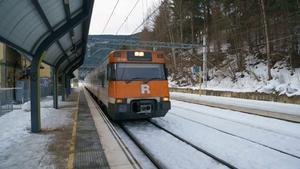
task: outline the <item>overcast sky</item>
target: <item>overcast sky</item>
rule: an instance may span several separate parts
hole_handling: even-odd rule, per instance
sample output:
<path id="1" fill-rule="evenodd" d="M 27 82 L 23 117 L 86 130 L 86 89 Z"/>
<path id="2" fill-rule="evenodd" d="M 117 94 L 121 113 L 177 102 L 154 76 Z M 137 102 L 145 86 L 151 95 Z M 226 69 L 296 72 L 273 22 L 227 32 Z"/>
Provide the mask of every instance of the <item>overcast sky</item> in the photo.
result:
<path id="1" fill-rule="evenodd" d="M 95 0 L 94 5 L 89 34 L 101 34 L 108 19 L 117 1 L 118 0 Z M 130 34 L 143 22 L 143 18 L 147 17 L 147 13 L 152 10 L 158 5 L 161 0 L 139 0 L 139 1 L 136 7 L 129 17 L 126 23 L 122 27 L 119 32 L 119 35 L 126 35 Z M 133 7 L 137 0 L 119 0 L 119 2 L 111 19 L 103 34 L 115 34 Z"/>

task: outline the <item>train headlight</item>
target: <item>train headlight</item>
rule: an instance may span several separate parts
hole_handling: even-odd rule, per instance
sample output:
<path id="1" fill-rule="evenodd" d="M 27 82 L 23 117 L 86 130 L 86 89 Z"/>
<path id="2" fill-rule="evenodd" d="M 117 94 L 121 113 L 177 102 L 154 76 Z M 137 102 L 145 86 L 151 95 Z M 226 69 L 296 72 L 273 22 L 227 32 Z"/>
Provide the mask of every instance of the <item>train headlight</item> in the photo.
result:
<path id="1" fill-rule="evenodd" d="M 169 101 L 169 97 L 164 97 L 163 96 L 162 101 Z"/>
<path id="2" fill-rule="evenodd" d="M 115 101 L 115 103 L 121 104 L 122 103 L 126 103 L 127 101 L 125 97 L 125 99 L 117 98 Z"/>
<path id="3" fill-rule="evenodd" d="M 136 56 L 143 57 L 144 56 L 144 52 L 134 52 L 135 57 Z"/>

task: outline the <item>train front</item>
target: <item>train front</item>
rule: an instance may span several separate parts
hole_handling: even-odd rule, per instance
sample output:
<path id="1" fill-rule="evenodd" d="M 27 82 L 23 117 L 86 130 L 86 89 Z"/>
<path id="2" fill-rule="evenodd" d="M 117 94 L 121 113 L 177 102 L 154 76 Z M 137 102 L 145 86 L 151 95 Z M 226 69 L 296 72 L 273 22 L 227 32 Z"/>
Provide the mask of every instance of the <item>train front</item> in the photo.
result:
<path id="1" fill-rule="evenodd" d="M 108 96 L 108 112 L 112 119 L 117 120 L 140 119 L 165 116 L 170 108 L 169 91 L 167 77 L 167 70 L 165 66 L 165 62 L 163 53 L 152 51 L 113 51 L 109 57 L 108 72 L 107 74 L 109 83 Z"/>

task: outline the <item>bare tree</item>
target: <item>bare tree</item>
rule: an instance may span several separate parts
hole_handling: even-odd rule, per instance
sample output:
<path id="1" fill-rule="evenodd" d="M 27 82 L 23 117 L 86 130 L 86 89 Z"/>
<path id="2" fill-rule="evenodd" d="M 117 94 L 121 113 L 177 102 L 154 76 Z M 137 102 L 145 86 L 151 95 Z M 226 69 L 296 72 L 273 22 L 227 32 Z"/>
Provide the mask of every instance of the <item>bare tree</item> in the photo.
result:
<path id="1" fill-rule="evenodd" d="M 265 7 L 264 0 L 260 0 L 260 3 L 262 11 L 264 27 L 264 31 L 266 44 L 266 48 L 267 62 L 267 66 L 268 80 L 270 80 L 272 78 L 271 73 L 271 66 L 270 49 L 269 34 L 267 18 L 266 13 Z"/>

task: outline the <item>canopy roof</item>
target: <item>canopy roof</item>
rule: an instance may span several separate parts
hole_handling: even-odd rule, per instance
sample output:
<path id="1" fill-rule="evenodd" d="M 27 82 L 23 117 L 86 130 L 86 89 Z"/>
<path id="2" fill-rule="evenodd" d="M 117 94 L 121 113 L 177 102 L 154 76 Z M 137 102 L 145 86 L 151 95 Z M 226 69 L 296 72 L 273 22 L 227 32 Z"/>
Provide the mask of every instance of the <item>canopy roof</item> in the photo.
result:
<path id="1" fill-rule="evenodd" d="M 58 68 L 63 72 L 68 66 L 79 65 L 77 62 L 83 63 L 85 53 L 90 20 L 94 0 L 14 0 L 0 0 L 0 40 L 8 45 L 25 54 L 26 57 L 31 60 L 46 51 L 46 54 L 43 61 L 51 66 Z"/>

